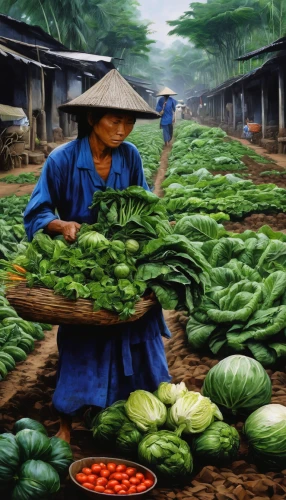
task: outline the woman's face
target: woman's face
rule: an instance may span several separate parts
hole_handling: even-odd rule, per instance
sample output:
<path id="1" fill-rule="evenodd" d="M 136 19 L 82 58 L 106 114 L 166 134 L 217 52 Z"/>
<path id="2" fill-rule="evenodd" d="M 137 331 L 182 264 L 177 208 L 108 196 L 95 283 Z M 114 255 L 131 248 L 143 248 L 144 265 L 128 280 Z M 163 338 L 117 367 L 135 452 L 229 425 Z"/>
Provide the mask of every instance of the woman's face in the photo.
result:
<path id="1" fill-rule="evenodd" d="M 103 143 L 106 147 L 113 148 L 117 148 L 125 139 L 129 135 L 133 129 L 135 122 L 135 117 L 132 113 L 120 112 L 111 112 L 104 115 L 97 123 L 93 124 L 93 129 L 90 135 L 93 135 Z"/>

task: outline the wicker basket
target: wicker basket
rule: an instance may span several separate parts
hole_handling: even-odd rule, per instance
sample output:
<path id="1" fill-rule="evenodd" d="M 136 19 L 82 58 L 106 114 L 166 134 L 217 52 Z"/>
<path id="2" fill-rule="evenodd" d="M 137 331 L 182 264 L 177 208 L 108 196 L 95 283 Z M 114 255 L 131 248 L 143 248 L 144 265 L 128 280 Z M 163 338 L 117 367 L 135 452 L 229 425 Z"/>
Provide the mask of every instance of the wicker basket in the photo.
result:
<path id="1" fill-rule="evenodd" d="M 135 304 L 135 314 L 125 321 L 121 321 L 118 314 L 102 309 L 96 312 L 93 311 L 93 301 L 85 299 L 71 300 L 56 294 L 51 290 L 44 288 L 27 288 L 25 284 L 21 284 L 9 288 L 7 292 L 7 298 L 21 318 L 31 321 L 53 324 L 77 324 L 100 325 L 105 326 L 119 324 L 136 321 L 140 318 L 152 308 L 158 305 L 154 294 L 143 297 Z"/>
<path id="2" fill-rule="evenodd" d="M 249 131 L 253 133 L 257 133 L 261 131 L 262 127 L 260 124 L 254 123 L 247 123 L 249 130 Z"/>

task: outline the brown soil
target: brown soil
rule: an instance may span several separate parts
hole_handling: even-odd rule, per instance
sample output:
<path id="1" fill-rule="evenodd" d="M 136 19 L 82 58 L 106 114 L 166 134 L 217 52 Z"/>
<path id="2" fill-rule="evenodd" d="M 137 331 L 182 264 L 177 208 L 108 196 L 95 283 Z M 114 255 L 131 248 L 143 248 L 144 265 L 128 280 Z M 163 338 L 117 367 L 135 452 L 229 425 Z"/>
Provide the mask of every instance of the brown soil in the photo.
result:
<path id="1" fill-rule="evenodd" d="M 23 173 L 33 173 L 36 175 L 40 175 L 41 170 L 43 165 L 28 165 L 23 168 L 16 168 L 12 170 L 5 172 L 0 172 L 0 194 L 0 198 L 13 195 L 22 196 L 27 194 L 31 194 L 36 184 L 8 184 L 4 182 L 1 182 L 2 178 L 8 175 L 13 175 L 17 176 Z"/>

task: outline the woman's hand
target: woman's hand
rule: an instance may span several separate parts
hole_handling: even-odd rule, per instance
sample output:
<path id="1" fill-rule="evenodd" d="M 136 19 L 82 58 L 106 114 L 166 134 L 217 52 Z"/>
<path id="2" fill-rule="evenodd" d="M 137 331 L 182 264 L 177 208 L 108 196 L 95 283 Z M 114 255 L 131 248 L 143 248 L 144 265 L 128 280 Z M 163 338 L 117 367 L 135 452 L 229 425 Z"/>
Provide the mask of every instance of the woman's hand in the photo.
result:
<path id="1" fill-rule="evenodd" d="M 72 222 L 65 222 L 62 230 L 62 234 L 67 242 L 70 243 L 74 243 L 72 242 L 76 241 L 78 231 L 79 231 L 81 226 L 79 223 L 71 221 Z"/>
<path id="2" fill-rule="evenodd" d="M 65 239 L 68 243 L 72 243 L 76 240 L 78 231 L 80 230 L 81 225 L 78 223 L 74 221 L 64 221 L 56 219 L 52 221 L 46 226 L 46 228 L 47 232 L 52 235 L 58 234 L 62 234 Z"/>

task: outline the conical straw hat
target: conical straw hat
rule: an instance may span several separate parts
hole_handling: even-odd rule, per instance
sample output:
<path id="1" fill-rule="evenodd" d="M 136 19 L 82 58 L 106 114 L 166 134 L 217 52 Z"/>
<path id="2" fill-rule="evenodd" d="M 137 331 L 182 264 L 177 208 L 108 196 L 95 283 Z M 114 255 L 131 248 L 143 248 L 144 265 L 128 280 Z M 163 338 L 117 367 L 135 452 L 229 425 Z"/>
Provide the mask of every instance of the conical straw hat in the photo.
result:
<path id="1" fill-rule="evenodd" d="M 114 69 L 110 71 L 100 80 L 93 86 L 85 92 L 71 101 L 60 106 L 59 105 L 59 110 L 76 115 L 91 108 L 98 108 L 122 110 L 134 112 L 138 118 L 158 118 L 160 115 L 153 110 L 146 102 L 129 84 L 120 74 L 117 70 Z"/>
<path id="2" fill-rule="evenodd" d="M 177 95 L 177 93 L 170 89 L 171 88 L 165 87 L 156 95 L 158 96 L 162 96 L 166 95 L 170 96 L 173 95 Z"/>

